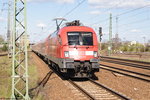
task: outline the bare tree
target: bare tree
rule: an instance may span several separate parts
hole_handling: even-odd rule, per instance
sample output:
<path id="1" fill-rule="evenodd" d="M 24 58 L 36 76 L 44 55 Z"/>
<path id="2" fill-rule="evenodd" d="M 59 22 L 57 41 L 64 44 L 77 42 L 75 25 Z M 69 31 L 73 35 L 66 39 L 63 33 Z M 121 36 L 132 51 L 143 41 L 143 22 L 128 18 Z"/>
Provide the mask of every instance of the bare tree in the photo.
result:
<path id="1" fill-rule="evenodd" d="M 4 37 L 3 39 L 2 35 L 0 35 L 0 43 L 4 42 Z"/>

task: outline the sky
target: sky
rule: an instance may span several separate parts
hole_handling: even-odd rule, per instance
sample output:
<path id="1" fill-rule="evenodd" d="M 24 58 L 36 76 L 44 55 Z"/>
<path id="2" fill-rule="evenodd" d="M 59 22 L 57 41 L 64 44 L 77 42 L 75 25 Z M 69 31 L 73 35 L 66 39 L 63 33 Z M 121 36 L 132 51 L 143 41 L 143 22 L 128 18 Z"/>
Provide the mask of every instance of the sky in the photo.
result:
<path id="1" fill-rule="evenodd" d="M 150 38 L 150 27 L 149 29 L 150 23 L 150 0 L 27 0 L 27 31 L 30 37 L 30 41 L 32 42 L 36 42 L 40 41 L 44 39 L 50 34 L 56 30 L 56 26 L 55 21 L 52 20 L 55 18 L 64 18 L 68 21 L 79 20 L 86 26 L 92 27 L 96 32 L 98 35 L 98 31 L 99 27 L 103 27 L 103 33 L 102 42 L 104 42 L 108 41 L 109 37 L 109 22 L 110 12 L 112 15 L 112 32 L 113 38 L 117 32 L 122 41 L 137 41 L 141 43 L 143 43 L 145 38 L 145 42 L 147 42 Z M 7 4 L 8 0 L 0 0 L 0 35 L 1 35 L 6 38 L 7 28 L 7 12 L 8 6 Z M 116 24 L 116 19 L 118 19 L 118 24 Z M 13 0 L 9 0 L 12 1 L 13 3 Z"/>

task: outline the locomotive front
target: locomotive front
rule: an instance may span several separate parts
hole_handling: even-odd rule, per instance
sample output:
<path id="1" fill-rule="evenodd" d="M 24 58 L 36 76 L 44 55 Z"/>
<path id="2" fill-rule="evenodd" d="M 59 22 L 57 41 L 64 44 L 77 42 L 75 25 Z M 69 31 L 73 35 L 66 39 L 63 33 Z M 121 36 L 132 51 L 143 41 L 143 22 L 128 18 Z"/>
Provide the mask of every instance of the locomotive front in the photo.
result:
<path id="1" fill-rule="evenodd" d="M 83 26 L 70 26 L 63 28 L 60 33 L 61 33 L 60 36 L 62 39 L 62 48 L 63 64 L 61 70 L 63 72 L 68 72 L 66 73 L 70 75 L 68 76 L 77 77 L 91 77 L 94 73 L 99 71 L 99 67 L 98 50 L 98 43 L 96 33 L 91 28 Z"/>

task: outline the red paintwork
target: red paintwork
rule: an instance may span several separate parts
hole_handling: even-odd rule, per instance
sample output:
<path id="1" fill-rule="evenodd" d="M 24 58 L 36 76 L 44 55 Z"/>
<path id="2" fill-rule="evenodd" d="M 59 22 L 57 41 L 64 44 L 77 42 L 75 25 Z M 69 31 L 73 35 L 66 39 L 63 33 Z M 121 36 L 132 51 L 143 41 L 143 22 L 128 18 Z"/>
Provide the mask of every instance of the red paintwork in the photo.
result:
<path id="1" fill-rule="evenodd" d="M 74 51 L 74 50 L 78 52 L 78 55 L 71 56 L 68 58 L 74 58 L 74 60 L 82 60 L 80 61 L 90 60 L 91 58 L 95 58 L 94 56 L 90 55 L 85 55 L 85 52 L 88 51 L 98 51 L 98 43 L 96 34 L 93 29 L 88 27 L 82 26 L 67 26 L 69 27 L 65 27 L 59 30 L 58 35 L 53 35 L 53 34 L 47 37 L 45 41 L 40 43 L 39 43 L 33 47 L 35 50 L 44 55 L 50 56 L 58 58 L 67 58 L 65 57 L 64 56 L 64 51 Z M 93 46 L 76 46 L 76 47 L 72 45 L 73 46 L 68 46 L 67 32 L 77 32 L 75 31 L 80 32 L 92 32 L 93 34 Z M 60 44 L 58 40 L 59 39 L 61 39 L 62 43 Z"/>

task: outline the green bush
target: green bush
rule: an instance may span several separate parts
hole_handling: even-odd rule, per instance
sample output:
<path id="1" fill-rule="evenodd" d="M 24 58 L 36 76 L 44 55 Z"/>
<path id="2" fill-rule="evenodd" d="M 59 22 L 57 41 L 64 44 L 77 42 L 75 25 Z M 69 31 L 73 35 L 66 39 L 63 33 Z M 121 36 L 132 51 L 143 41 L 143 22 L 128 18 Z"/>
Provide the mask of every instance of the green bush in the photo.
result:
<path id="1" fill-rule="evenodd" d="M 146 52 L 150 52 L 150 46 L 146 46 L 145 49 Z"/>
<path id="2" fill-rule="evenodd" d="M 126 45 L 122 46 L 121 47 L 121 51 L 125 51 L 123 52 L 128 51 L 128 46 Z"/>
<path id="3" fill-rule="evenodd" d="M 7 51 L 8 49 L 7 45 L 5 44 L 4 44 L 1 50 L 3 51 Z"/>
<path id="4" fill-rule="evenodd" d="M 101 49 L 104 50 L 108 48 L 108 44 L 106 43 L 102 43 L 101 45 Z"/>

